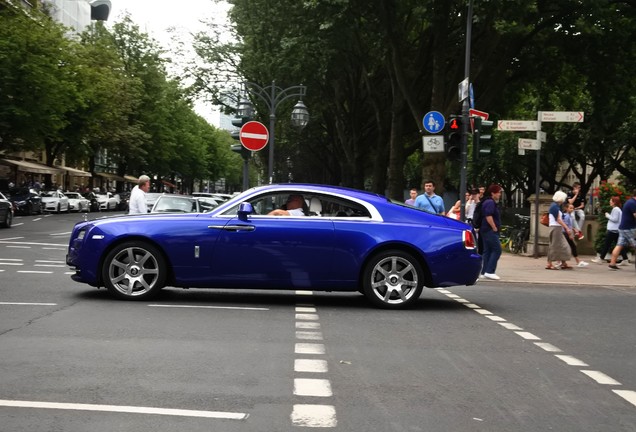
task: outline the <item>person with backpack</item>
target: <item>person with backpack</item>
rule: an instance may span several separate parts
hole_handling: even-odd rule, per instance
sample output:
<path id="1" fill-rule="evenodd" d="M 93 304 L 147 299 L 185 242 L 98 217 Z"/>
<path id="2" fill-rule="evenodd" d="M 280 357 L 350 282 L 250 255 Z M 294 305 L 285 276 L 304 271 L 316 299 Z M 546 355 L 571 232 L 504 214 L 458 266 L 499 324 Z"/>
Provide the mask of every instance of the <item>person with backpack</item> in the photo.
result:
<path id="1" fill-rule="evenodd" d="M 473 214 L 473 224 L 477 218 L 481 219 L 479 233 L 483 240 L 483 265 L 480 278 L 485 278 L 493 280 L 499 280 L 500 278 L 496 273 L 497 264 L 502 252 L 501 248 L 500 237 L 501 222 L 500 213 L 497 204 L 501 197 L 502 191 L 502 187 L 496 184 L 493 184 L 488 187 L 484 200 L 478 203 Z"/>

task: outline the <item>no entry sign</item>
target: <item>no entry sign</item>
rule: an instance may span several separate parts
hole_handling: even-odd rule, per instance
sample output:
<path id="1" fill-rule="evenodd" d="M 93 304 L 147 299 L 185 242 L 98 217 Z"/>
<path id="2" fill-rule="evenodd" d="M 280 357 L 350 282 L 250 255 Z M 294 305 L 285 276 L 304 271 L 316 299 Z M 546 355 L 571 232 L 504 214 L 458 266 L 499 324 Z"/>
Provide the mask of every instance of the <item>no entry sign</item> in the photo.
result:
<path id="1" fill-rule="evenodd" d="M 255 121 L 249 121 L 241 127 L 239 134 L 239 139 L 242 145 L 247 149 L 251 151 L 258 151 L 263 149 L 268 144 L 269 134 L 267 128 L 262 123 Z"/>

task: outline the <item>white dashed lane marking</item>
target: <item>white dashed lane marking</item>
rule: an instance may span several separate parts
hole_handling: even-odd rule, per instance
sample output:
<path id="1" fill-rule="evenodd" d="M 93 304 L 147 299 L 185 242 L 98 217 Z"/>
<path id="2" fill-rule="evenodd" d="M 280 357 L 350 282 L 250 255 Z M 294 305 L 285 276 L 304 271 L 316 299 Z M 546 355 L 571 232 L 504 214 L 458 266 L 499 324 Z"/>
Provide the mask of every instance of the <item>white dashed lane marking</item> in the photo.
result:
<path id="1" fill-rule="evenodd" d="M 519 336 L 527 340 L 538 341 L 533 343 L 538 347 L 549 353 L 559 353 L 563 351 L 550 343 L 542 342 L 540 337 L 530 332 L 526 331 L 520 327 L 512 323 L 506 321 L 505 318 L 494 315 L 489 311 L 456 295 L 445 289 L 435 289 L 441 293 L 483 316 L 497 323 L 503 327 L 514 332 Z M 593 380 L 598 384 L 603 385 L 618 386 L 622 385 L 620 382 L 600 371 L 583 369 L 578 370 Z M 554 354 L 554 356 L 570 366 L 579 367 L 590 367 L 587 363 L 573 356 L 562 354 Z M 611 390 L 616 394 L 636 407 L 636 392 L 629 390 Z"/>

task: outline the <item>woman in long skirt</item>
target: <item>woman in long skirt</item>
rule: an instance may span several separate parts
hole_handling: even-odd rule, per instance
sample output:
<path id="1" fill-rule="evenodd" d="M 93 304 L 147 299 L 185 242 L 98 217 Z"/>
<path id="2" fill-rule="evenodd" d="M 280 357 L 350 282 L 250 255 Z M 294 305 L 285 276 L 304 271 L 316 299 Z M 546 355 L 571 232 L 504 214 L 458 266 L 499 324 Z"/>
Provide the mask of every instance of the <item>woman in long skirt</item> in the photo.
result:
<path id="1" fill-rule="evenodd" d="M 549 212 L 549 243 L 546 269 L 552 270 L 561 269 L 573 269 L 567 263 L 572 257 L 570 248 L 563 234 L 564 230 L 570 236 L 571 230 L 564 222 L 562 218 L 562 213 L 560 207 L 567 198 L 567 193 L 558 190 L 553 196 L 553 202 L 550 207 Z M 553 262 L 558 262 L 557 266 Z"/>

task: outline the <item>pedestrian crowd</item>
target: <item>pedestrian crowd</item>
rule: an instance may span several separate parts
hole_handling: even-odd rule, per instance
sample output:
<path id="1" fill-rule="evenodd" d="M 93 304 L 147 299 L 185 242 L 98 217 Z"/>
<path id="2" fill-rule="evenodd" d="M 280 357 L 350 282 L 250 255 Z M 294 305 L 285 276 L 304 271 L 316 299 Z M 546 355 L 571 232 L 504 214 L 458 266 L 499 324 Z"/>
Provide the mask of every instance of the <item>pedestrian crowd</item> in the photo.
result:
<path id="1" fill-rule="evenodd" d="M 585 211 L 586 199 L 579 183 L 574 183 L 570 194 L 559 190 L 553 195 L 548 214 L 549 239 L 546 270 L 569 270 L 575 267 L 568 262 L 573 259 L 577 267 L 588 267 L 589 263 L 579 258 L 577 241 L 584 239 Z M 496 273 L 497 265 L 502 252 L 501 241 L 501 216 L 498 205 L 503 191 L 502 187 L 493 183 L 488 187 L 482 186 L 467 190 L 465 197 L 465 221 L 473 226 L 477 238 L 478 252 L 482 255 L 483 261 L 480 277 L 499 281 L 500 277 Z M 627 252 L 629 248 L 636 249 L 636 188 L 623 204 L 619 196 L 615 196 L 610 199 L 611 212 L 606 212 L 607 228 L 602 248 L 592 262 L 600 264 L 607 262 L 610 270 L 618 270 L 620 265 L 629 264 Z M 418 189 L 412 188 L 409 192 L 410 197 L 404 203 L 434 214 L 444 215 L 457 220 L 461 220 L 461 201 L 459 200 L 446 211 L 442 197 L 435 193 L 435 184 L 431 179 L 423 182 L 424 193 L 418 195 Z"/>

